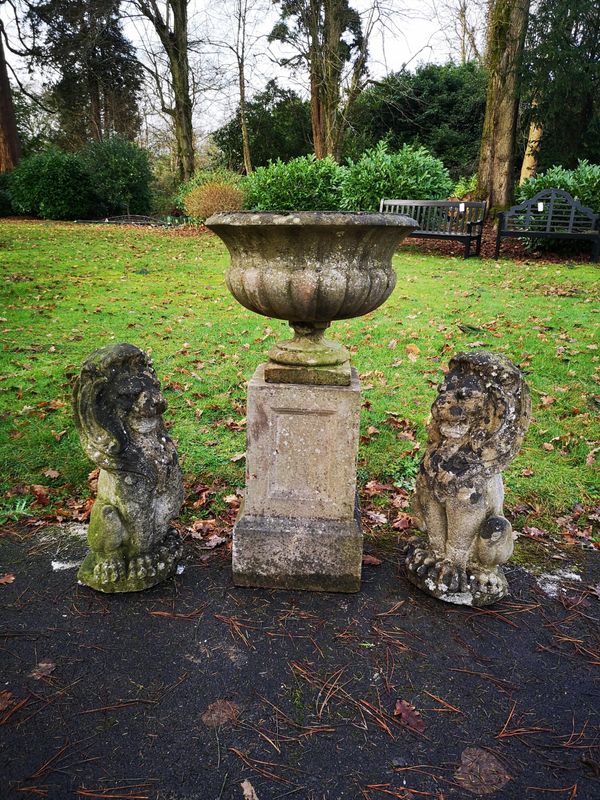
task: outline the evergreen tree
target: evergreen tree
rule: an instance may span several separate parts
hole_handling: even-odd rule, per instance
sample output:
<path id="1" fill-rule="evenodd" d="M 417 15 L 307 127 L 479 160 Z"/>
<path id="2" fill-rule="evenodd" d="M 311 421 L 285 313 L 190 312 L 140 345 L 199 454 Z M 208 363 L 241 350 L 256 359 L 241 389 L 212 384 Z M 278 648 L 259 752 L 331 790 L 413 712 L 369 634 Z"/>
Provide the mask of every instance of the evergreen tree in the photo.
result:
<path id="1" fill-rule="evenodd" d="M 69 149 L 77 149 L 89 140 L 106 138 L 116 133 L 131 139 L 137 134 L 140 124 L 137 102 L 141 81 L 141 68 L 136 58 L 134 49 L 121 30 L 119 14 L 120 0 L 44 0 L 30 4 L 27 16 L 33 35 L 32 58 L 38 65 L 56 72 L 57 78 L 47 82 L 47 96 L 56 108 L 60 124 L 59 143 Z"/>
<path id="2" fill-rule="evenodd" d="M 527 94 L 530 138 L 536 137 L 540 140 L 526 169 L 527 174 L 533 174 L 537 168 L 544 169 L 554 164 L 573 168 L 581 157 L 600 162 L 600 0 L 540 0 L 534 8 L 529 25 L 525 50 L 523 87 Z"/>

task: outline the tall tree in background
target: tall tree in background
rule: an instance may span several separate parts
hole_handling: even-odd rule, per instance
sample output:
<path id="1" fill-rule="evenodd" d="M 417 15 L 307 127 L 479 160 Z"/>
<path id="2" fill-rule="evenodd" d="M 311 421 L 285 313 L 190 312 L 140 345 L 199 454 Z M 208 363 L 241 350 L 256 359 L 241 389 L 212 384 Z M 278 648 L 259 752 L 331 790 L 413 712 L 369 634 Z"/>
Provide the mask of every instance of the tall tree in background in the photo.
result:
<path id="1" fill-rule="evenodd" d="M 188 21 L 188 8 L 191 0 L 165 0 L 163 13 L 158 0 L 130 0 L 130 5 L 150 23 L 164 51 L 168 64 L 170 91 L 165 93 L 163 84 L 164 76 L 160 68 L 158 59 L 154 60 L 153 67 L 146 67 L 151 73 L 161 104 L 161 111 L 172 118 L 177 148 L 177 166 L 181 180 L 187 180 L 194 173 L 194 142 L 192 120 L 193 105 L 190 84 Z"/>
<path id="2" fill-rule="evenodd" d="M 529 109 L 529 136 L 521 173 L 522 179 L 534 174 L 539 166 L 546 168 L 554 163 L 573 168 L 579 158 L 599 159 L 600 153 L 600 0 L 540 0 L 534 7 L 528 29 L 524 58 L 524 83 Z"/>
<path id="3" fill-rule="evenodd" d="M 294 68 L 306 67 L 309 73 L 312 129 L 314 152 L 319 159 L 328 156 L 339 158 L 347 122 L 348 112 L 364 87 L 367 69 L 368 39 L 379 13 L 378 5 L 371 6 L 364 28 L 359 12 L 350 7 L 348 0 L 274 0 L 280 7 L 280 19 L 271 32 L 269 41 L 279 41 L 296 52 L 292 57 L 281 59 L 280 64 Z"/>
<path id="4" fill-rule="evenodd" d="M 11 88 L 9 81 L 4 46 L 4 40 L 5 36 L 4 27 L 0 19 L 0 174 L 14 169 L 19 159 L 21 150 L 17 129 L 16 119 Z"/>
<path id="5" fill-rule="evenodd" d="M 488 88 L 479 162 L 477 194 L 488 201 L 488 208 L 493 209 L 507 207 L 511 204 L 514 176 L 516 133 L 520 94 L 520 71 L 529 10 L 529 0 L 492 0 L 490 7 L 485 61 L 488 74 Z"/>
<path id="6" fill-rule="evenodd" d="M 59 77 L 46 83 L 46 98 L 55 108 L 60 121 L 60 143 L 71 149 L 77 149 L 91 139 L 103 139 L 115 133 L 132 138 L 138 133 L 140 120 L 136 105 L 141 82 L 141 71 L 132 45 L 124 36 L 120 26 L 119 10 L 120 0 L 44 0 L 28 3 L 26 18 L 32 34 L 30 58 L 44 70 L 53 69 Z"/>

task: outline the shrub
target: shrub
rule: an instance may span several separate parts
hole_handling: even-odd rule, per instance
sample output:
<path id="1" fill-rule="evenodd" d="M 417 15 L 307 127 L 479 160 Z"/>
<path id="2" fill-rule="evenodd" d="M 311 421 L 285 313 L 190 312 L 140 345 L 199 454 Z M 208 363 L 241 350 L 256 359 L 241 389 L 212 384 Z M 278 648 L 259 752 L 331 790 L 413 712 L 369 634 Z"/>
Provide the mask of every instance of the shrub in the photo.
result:
<path id="1" fill-rule="evenodd" d="M 114 136 L 108 139 L 91 141 L 81 153 L 82 160 L 91 178 L 92 184 L 98 203 L 98 214 L 110 215 L 130 213 L 135 214 L 148 214 L 151 209 L 151 192 L 152 174 L 147 153 L 136 144 L 120 136 Z"/>
<path id="2" fill-rule="evenodd" d="M 441 161 L 430 154 L 425 148 L 405 145 L 396 153 L 389 153 L 386 142 L 381 142 L 374 148 L 367 151 L 356 161 L 349 161 L 344 173 L 342 184 L 342 208 L 357 211 L 377 211 L 382 198 L 411 199 L 438 199 L 447 197 L 453 186 L 448 172 Z"/>
<path id="3" fill-rule="evenodd" d="M 241 175 L 224 167 L 218 167 L 211 169 L 198 169 L 189 180 L 180 185 L 175 195 L 175 202 L 182 211 L 185 207 L 185 199 L 187 195 L 195 189 L 210 183 L 225 184 L 240 187 L 243 179 Z"/>
<path id="4" fill-rule="evenodd" d="M 455 185 L 452 193 L 454 197 L 461 199 L 473 195 L 477 187 L 477 174 L 474 174 L 469 177 L 461 176 Z"/>
<path id="5" fill-rule="evenodd" d="M 319 211 L 338 210 L 341 204 L 340 187 L 344 170 L 330 157 L 319 160 L 313 154 L 292 159 L 286 163 L 278 160 L 265 167 L 259 167 L 245 179 L 246 204 L 248 208 L 260 211 Z"/>
<path id="6" fill-rule="evenodd" d="M 600 164 L 591 164 L 586 160 L 580 160 L 575 170 L 569 170 L 559 166 L 553 166 L 544 172 L 523 182 L 518 188 L 516 195 L 517 202 L 522 202 L 532 197 L 543 189 L 552 188 L 562 189 L 578 199 L 582 204 L 591 208 L 596 212 L 600 212 Z"/>
<path id="7" fill-rule="evenodd" d="M 241 210 L 244 205 L 244 194 L 242 190 L 229 184 L 212 182 L 194 188 L 185 197 L 185 213 L 194 219 L 205 220 L 213 214 L 220 212 Z"/>
<path id="8" fill-rule="evenodd" d="M 82 161 L 78 156 L 51 149 L 28 157 L 20 161 L 11 175 L 10 184 L 10 196 L 12 205 L 15 211 L 25 214 L 30 214 L 47 219 L 68 219 L 84 218 L 92 212 L 94 207 L 94 198 L 90 178 Z"/>
<path id="9" fill-rule="evenodd" d="M 0 217 L 5 217 L 10 216 L 13 212 L 9 191 L 10 179 L 10 173 L 0 173 Z"/>

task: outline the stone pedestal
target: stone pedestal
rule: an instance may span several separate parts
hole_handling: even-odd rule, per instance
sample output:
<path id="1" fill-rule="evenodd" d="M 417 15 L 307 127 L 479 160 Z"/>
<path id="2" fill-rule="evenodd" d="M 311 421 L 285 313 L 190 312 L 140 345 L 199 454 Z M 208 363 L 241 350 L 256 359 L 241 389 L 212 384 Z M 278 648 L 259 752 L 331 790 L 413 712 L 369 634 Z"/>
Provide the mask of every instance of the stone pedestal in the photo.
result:
<path id="1" fill-rule="evenodd" d="M 265 382 L 264 365 L 260 365 L 248 385 L 246 497 L 234 529 L 233 544 L 233 577 L 236 585 L 344 592 L 359 591 L 363 541 L 356 499 L 356 466 L 359 434 L 360 388 L 355 369 L 349 386 L 306 385 Z"/>

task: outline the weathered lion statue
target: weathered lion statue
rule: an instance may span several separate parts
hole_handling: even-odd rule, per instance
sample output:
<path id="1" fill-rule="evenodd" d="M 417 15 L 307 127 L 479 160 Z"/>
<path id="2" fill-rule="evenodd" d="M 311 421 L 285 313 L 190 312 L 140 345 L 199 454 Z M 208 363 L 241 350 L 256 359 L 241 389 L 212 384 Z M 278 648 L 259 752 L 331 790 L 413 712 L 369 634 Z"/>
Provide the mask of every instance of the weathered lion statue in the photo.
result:
<path id="1" fill-rule="evenodd" d="M 503 486 L 501 473 L 518 453 L 530 421 L 531 403 L 526 383 L 517 367 L 505 356 L 483 351 L 457 354 L 450 362 L 448 372 L 432 407 L 427 447 L 416 483 L 415 515 L 420 529 L 426 534 L 426 541 L 412 541 L 406 559 L 407 574 L 411 582 L 430 594 L 448 602 L 479 606 L 493 603 L 508 594 L 507 580 L 500 566 L 511 557 L 513 549 L 513 534 L 511 525 L 503 515 Z"/>
<path id="2" fill-rule="evenodd" d="M 166 430 L 162 417 L 166 404 L 149 357 L 135 346 L 124 343 L 97 349 L 85 362 L 74 388 L 73 399 L 75 422 L 85 452 L 100 468 L 97 497 L 91 512 L 88 540 L 91 549 L 81 566 L 78 575 L 79 582 L 104 592 L 125 592 L 145 589 L 172 575 L 181 554 L 181 545 L 177 532 L 170 527 L 170 521 L 178 515 L 183 501 L 183 484 L 176 449 Z"/>

